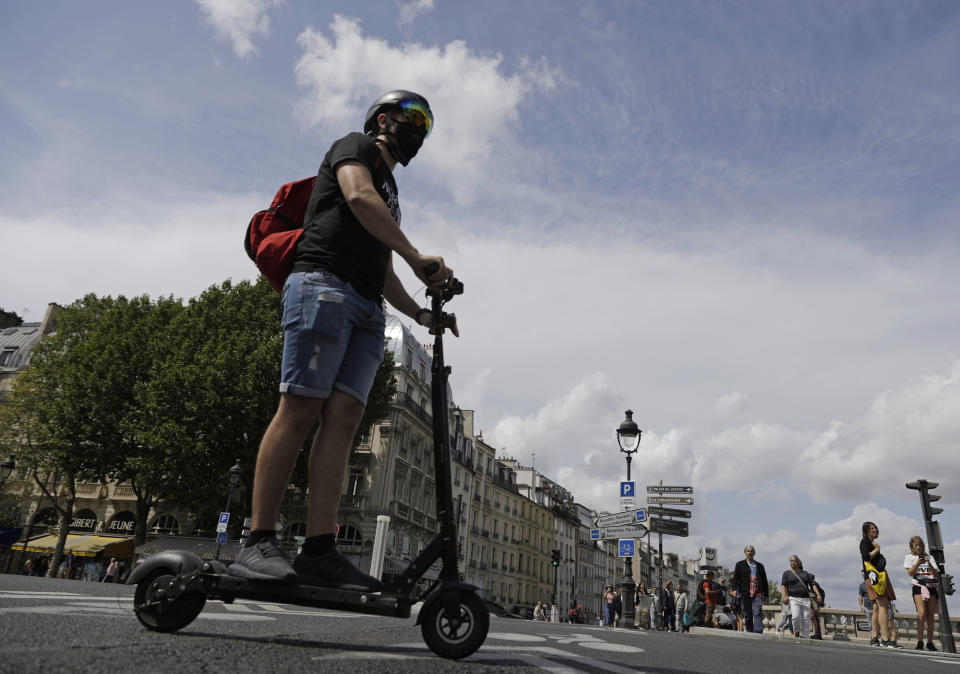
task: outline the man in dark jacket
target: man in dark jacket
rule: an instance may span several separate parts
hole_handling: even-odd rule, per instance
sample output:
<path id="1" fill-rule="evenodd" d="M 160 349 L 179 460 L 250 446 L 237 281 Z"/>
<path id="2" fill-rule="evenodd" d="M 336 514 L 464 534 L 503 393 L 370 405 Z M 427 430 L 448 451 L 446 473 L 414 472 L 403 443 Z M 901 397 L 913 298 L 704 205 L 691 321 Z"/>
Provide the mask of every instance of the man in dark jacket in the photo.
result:
<path id="1" fill-rule="evenodd" d="M 745 630 L 749 632 L 763 633 L 762 613 L 762 607 L 769 594 L 767 578 L 763 564 L 754 559 L 756 549 L 751 545 L 747 545 L 744 550 L 745 559 L 737 562 L 734 572 L 731 590 L 739 598 L 743 613 Z"/>

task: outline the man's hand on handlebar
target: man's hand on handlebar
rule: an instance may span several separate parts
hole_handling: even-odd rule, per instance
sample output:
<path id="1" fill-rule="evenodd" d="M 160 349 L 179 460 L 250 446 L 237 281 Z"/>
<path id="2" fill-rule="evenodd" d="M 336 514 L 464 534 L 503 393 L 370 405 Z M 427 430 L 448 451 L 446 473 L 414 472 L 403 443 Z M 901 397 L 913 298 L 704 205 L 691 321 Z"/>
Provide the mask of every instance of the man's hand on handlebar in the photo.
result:
<path id="1" fill-rule="evenodd" d="M 442 257 L 436 256 L 426 256 L 418 254 L 416 258 L 407 261 L 419 279 L 429 287 L 436 288 L 440 286 L 446 281 L 453 277 L 453 270 L 445 265 Z"/>

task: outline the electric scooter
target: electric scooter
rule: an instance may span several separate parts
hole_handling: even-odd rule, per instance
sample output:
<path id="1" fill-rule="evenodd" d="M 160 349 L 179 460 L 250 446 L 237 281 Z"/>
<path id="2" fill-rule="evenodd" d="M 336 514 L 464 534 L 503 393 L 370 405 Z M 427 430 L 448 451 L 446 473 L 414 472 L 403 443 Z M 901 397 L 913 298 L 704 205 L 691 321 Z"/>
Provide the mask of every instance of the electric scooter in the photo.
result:
<path id="1" fill-rule="evenodd" d="M 447 384 L 451 368 L 444 364 L 442 337 L 445 329 L 455 326 L 455 315 L 443 313 L 443 306 L 463 291 L 463 285 L 454 278 L 437 288 L 428 288 L 433 318 L 432 401 L 435 481 L 439 532 L 394 583 L 377 592 L 304 585 L 285 585 L 248 580 L 228 575 L 226 565 L 217 560 L 204 560 L 186 551 L 167 551 L 152 557 L 135 568 L 126 583 L 135 585 L 134 610 L 139 621 L 148 629 L 159 632 L 172 632 L 187 626 L 199 615 L 208 598 L 230 604 L 237 599 L 251 599 L 408 619 L 413 604 L 424 601 L 417 619 L 425 643 L 437 655 L 452 659 L 464 658 L 475 652 L 485 640 L 489 626 L 489 611 L 476 592 L 478 587 L 460 581 L 459 572 L 457 522 L 453 506 Z M 418 581 L 438 559 L 442 563 L 439 575 L 422 594 L 417 592 Z"/>

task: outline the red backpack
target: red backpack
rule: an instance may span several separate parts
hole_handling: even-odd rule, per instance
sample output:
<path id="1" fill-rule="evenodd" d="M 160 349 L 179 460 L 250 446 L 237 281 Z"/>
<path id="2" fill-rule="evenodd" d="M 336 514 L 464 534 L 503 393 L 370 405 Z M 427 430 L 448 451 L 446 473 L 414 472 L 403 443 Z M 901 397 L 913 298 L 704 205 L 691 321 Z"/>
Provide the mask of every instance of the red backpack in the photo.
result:
<path id="1" fill-rule="evenodd" d="M 246 231 L 244 246 L 248 255 L 275 290 L 280 293 L 293 265 L 296 246 L 302 234 L 306 211 L 314 186 L 315 176 L 283 185 L 276 194 L 269 209 L 256 213 L 251 220 Z"/>

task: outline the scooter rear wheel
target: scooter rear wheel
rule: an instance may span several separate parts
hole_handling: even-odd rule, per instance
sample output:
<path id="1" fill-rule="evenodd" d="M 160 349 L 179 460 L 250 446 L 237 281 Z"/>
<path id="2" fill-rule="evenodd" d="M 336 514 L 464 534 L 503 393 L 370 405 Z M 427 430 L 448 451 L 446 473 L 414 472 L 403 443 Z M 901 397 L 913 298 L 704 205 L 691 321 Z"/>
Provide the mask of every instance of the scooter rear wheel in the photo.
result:
<path id="1" fill-rule="evenodd" d="M 190 624 L 202 610 L 206 601 L 206 595 L 201 592 L 193 591 L 180 593 L 178 585 L 181 581 L 171 569 L 158 569 L 138 583 L 134 597 L 134 611 L 139 621 L 150 630 L 160 632 L 173 632 Z"/>
<path id="2" fill-rule="evenodd" d="M 425 642 L 430 649 L 439 656 L 451 659 L 459 659 L 472 655 L 483 643 L 489 630 L 489 612 L 479 597 L 474 592 L 462 592 L 458 609 L 459 614 L 455 620 L 449 620 L 444 613 L 443 601 L 432 601 L 425 609 L 426 613 L 421 618 L 421 631 Z"/>

